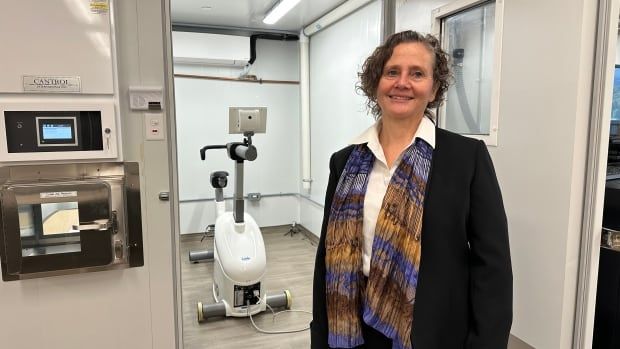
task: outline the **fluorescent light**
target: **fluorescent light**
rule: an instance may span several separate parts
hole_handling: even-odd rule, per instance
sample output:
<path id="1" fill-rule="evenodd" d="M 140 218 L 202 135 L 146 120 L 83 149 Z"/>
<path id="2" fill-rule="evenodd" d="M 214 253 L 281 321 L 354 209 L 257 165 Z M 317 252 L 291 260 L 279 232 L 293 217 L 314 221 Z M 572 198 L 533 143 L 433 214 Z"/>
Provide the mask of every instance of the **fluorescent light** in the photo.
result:
<path id="1" fill-rule="evenodd" d="M 273 24 L 275 23 L 288 12 L 300 2 L 300 0 L 281 0 L 269 11 L 263 20 L 263 23 L 268 24 Z"/>

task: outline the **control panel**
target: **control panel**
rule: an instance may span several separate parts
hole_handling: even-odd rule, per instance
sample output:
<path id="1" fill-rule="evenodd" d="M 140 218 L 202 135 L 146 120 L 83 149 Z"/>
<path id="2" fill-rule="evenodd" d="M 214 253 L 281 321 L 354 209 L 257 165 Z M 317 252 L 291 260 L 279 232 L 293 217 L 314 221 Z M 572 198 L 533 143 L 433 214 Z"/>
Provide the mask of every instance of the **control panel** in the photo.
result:
<path id="1" fill-rule="evenodd" d="M 18 103 L 10 104 L 0 104 L 0 121 L 2 128 L 0 132 L 0 162 L 17 162 L 46 160 L 50 161 L 65 160 L 116 158 L 118 153 L 117 146 L 117 130 L 113 110 L 113 105 L 99 102 L 91 105 L 86 104 L 68 105 L 37 103 L 31 103 L 24 105 Z"/>

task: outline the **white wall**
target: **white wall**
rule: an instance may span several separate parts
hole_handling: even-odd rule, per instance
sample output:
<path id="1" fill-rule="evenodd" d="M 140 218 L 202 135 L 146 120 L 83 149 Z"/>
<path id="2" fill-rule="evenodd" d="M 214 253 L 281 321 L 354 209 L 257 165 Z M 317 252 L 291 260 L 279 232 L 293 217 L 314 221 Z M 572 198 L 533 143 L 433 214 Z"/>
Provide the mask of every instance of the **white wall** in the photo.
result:
<path id="1" fill-rule="evenodd" d="M 139 161 L 141 177 L 143 233 L 145 261 L 144 267 L 10 282 L 0 282 L 0 335 L 2 348 L 24 349 L 39 348 L 64 349 L 127 349 L 175 348 L 175 333 L 170 212 L 170 204 L 157 199 L 157 192 L 169 189 L 167 161 L 168 147 L 165 141 L 144 142 L 144 116 L 140 113 L 131 112 L 128 107 L 128 86 L 163 86 L 165 69 L 163 59 L 161 0 L 124 0 L 115 2 L 119 63 L 119 97 L 123 134 L 125 161 Z M 45 30 L 43 26 L 33 22 L 32 29 Z"/>
<path id="2" fill-rule="evenodd" d="M 381 1 L 374 1 L 338 22 L 310 37 L 310 106 L 311 128 L 311 176 L 313 180 L 309 194 L 310 200 L 302 199 L 301 208 L 301 223 L 315 234 L 319 235 L 323 212 L 322 206 L 329 174 L 329 159 L 332 153 L 345 146 L 357 135 L 374 122 L 373 118 L 367 114 L 364 98 L 355 91 L 355 85 L 358 80 L 357 75 L 365 58 L 370 54 L 379 43 L 381 24 Z"/>
<path id="3" fill-rule="evenodd" d="M 536 348 L 571 348 L 573 325 L 586 158 L 586 147 L 590 102 L 593 46 L 596 22 L 596 2 L 549 0 L 544 2 L 534 1 L 505 2 L 504 30 L 500 95 L 499 146 L 491 150 L 502 189 L 508 216 L 515 285 L 513 333 Z M 560 8 L 562 15 L 557 15 Z"/>
<path id="4" fill-rule="evenodd" d="M 259 192 L 264 195 L 286 195 L 281 197 L 264 197 L 258 202 L 246 202 L 247 211 L 252 215 L 260 226 L 281 225 L 299 221 L 299 205 L 297 196 L 290 196 L 299 192 L 300 165 L 299 160 L 300 143 L 298 137 L 300 131 L 299 84 L 277 84 L 222 81 L 176 77 L 175 82 L 178 154 L 179 188 L 181 233 L 193 233 L 203 231 L 206 226 L 215 222 L 214 201 L 214 193 L 209 181 L 210 172 L 224 170 L 230 173 L 228 185 L 224 192 L 226 197 L 232 197 L 234 188 L 234 162 L 227 157 L 225 150 L 209 150 L 206 154 L 206 161 L 200 161 L 199 149 L 206 145 L 242 141 L 242 135 L 228 135 L 228 106 L 267 106 L 267 130 L 265 134 L 258 134 L 252 139 L 258 151 L 258 158 L 252 162 L 245 162 L 244 193 Z M 299 50 L 297 41 L 259 40 L 257 42 L 257 58 L 249 73 L 263 80 L 299 81 Z M 175 64 L 175 73 L 230 77 L 238 77 L 242 69 Z M 231 208 L 232 200 L 227 204 Z"/>

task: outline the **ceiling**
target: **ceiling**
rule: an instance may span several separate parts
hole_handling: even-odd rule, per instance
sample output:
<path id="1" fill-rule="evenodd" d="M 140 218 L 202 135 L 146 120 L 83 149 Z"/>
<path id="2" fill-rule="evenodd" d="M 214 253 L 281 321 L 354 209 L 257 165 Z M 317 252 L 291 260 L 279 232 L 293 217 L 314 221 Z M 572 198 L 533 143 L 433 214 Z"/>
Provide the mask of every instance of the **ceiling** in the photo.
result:
<path id="1" fill-rule="evenodd" d="M 237 29 L 241 28 L 258 29 L 266 31 L 275 31 L 298 32 L 304 27 L 339 5 L 346 0 L 303 0 L 275 24 L 269 25 L 262 23 L 263 16 L 273 7 L 277 0 L 171 0 L 171 15 L 173 25 L 187 25 Z"/>

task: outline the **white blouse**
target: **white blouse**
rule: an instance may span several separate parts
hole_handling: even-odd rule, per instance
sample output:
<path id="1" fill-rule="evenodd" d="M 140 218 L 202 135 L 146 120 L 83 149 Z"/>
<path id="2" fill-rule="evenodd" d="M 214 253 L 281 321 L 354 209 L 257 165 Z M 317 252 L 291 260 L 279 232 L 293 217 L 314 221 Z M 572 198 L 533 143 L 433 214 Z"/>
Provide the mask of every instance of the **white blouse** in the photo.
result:
<path id="1" fill-rule="evenodd" d="M 378 137 L 381 126 L 381 118 L 379 120 L 351 142 L 351 144 L 361 144 L 366 143 L 374 155 L 376 160 L 370 173 L 364 202 L 363 215 L 363 234 L 364 238 L 363 249 L 363 272 L 365 276 L 369 275 L 372 247 L 375 231 L 376 224 L 383 200 L 392 176 L 401 161 L 403 153 L 407 146 L 394 162 L 390 168 L 388 168 L 384 153 Z M 429 119 L 424 116 L 416 132 L 409 145 L 413 143 L 415 139 L 419 137 L 425 141 L 434 149 L 435 147 L 435 124 Z"/>

